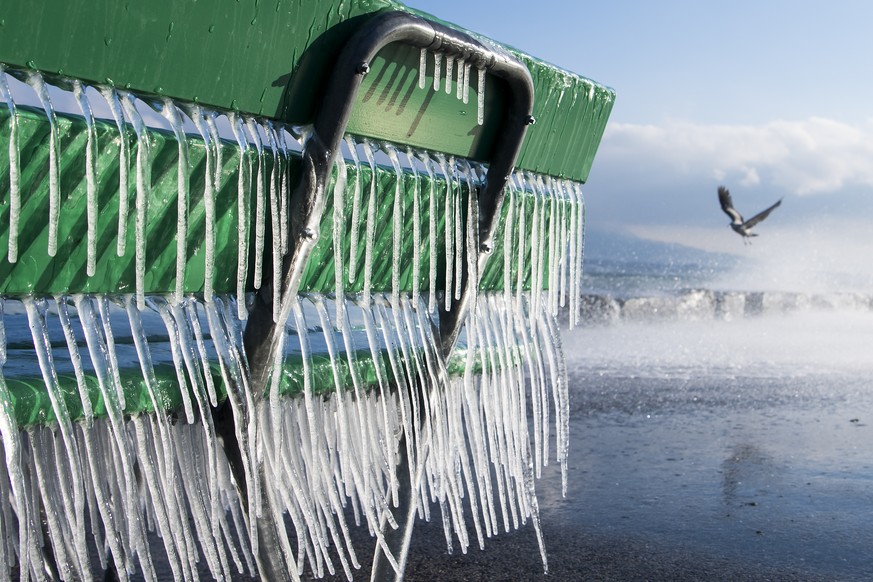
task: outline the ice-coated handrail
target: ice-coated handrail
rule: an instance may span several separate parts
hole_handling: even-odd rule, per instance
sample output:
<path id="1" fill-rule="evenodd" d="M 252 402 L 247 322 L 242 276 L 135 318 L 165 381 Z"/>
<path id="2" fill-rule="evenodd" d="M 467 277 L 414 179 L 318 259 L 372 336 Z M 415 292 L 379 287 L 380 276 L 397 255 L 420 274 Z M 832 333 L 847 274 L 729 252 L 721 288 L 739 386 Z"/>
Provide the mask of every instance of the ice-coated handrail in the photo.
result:
<path id="1" fill-rule="evenodd" d="M 472 296 L 475 301 L 478 275 L 491 250 L 497 212 L 502 205 L 504 188 L 521 148 L 527 125 L 533 123 L 532 112 L 534 88 L 530 74 L 521 63 L 480 43 L 468 35 L 405 12 L 386 12 L 372 18 L 354 33 L 340 53 L 314 121 L 312 133 L 304 149 L 301 177 L 289 200 L 288 252 L 283 259 L 282 280 L 263 285 L 255 300 L 246 328 L 244 341 L 255 398 L 263 398 L 269 382 L 275 352 L 281 348 L 285 325 L 292 313 L 301 277 L 308 258 L 317 241 L 326 199 L 326 188 L 357 95 L 371 62 L 382 48 L 392 43 L 400 42 L 420 49 L 438 51 L 472 63 L 505 81 L 509 88 L 509 102 L 490 161 L 485 185 L 477 195 L 478 223 L 478 246 L 466 245 L 469 250 L 477 249 L 476 273 L 471 273 L 465 260 L 462 275 L 462 296 L 447 313 L 441 308 L 440 341 L 443 354 L 447 358 L 455 344 Z M 259 570 L 268 575 L 281 575 L 275 525 L 258 520 Z M 226 404 L 217 415 L 217 425 L 226 441 L 235 437 L 233 412 Z M 239 488 L 245 487 L 241 459 L 229 454 Z M 277 311 L 273 302 L 280 297 L 281 307 Z M 281 294 L 274 294 L 274 285 L 281 285 Z"/>
<path id="2" fill-rule="evenodd" d="M 282 272 L 282 315 L 275 321 L 270 288 L 276 281 L 264 287 L 265 291 L 257 295 L 255 306 L 246 329 L 246 347 L 254 386 L 265 388 L 281 322 L 286 320 L 307 259 L 319 236 L 319 226 L 325 204 L 325 189 L 359 90 L 372 60 L 382 48 L 392 43 L 401 42 L 420 49 L 436 51 L 470 63 L 507 82 L 509 102 L 489 165 L 485 186 L 478 193 L 478 273 L 490 253 L 497 211 L 501 207 L 505 184 L 517 158 L 528 125 L 532 123 L 533 83 L 526 67 L 506 53 L 499 53 L 466 34 L 405 12 L 385 12 L 371 19 L 352 36 L 338 57 L 313 126 L 313 132 L 303 152 L 303 168 L 300 181 L 292 194 L 289 206 L 289 252 L 284 258 Z M 462 298 L 448 312 L 441 310 L 440 334 L 443 353 L 447 357 L 455 345 L 468 305 L 469 290 L 475 287 L 464 261 Z"/>

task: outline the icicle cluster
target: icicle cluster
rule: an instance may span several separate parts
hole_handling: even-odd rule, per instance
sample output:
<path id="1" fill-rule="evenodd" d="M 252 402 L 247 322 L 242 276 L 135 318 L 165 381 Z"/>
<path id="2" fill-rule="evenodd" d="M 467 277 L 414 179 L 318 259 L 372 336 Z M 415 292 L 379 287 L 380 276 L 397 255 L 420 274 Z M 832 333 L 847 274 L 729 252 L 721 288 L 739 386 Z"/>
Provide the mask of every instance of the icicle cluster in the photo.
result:
<path id="1" fill-rule="evenodd" d="M 432 88 L 434 92 L 440 91 L 441 82 L 443 84 L 445 93 L 451 95 L 453 91 L 453 82 L 455 97 L 466 105 L 469 101 L 473 63 L 462 58 L 457 57 L 451 54 L 435 51 L 433 55 L 433 79 Z M 477 124 L 481 126 L 484 122 L 485 102 L 486 68 L 477 64 L 476 90 L 477 100 Z M 419 74 L 418 88 L 423 89 L 427 86 L 427 67 L 429 50 L 425 48 L 420 51 Z"/>
<path id="2" fill-rule="evenodd" d="M 133 93 L 108 86 L 89 86 L 76 79 L 54 79 L 55 84 L 71 87 L 77 110 L 86 125 L 85 165 L 87 276 L 95 276 L 100 259 L 97 241 L 102 235 L 97 226 L 99 212 L 97 194 L 101 187 L 98 169 L 98 139 L 95 123 L 98 110 L 110 117 L 118 132 L 118 226 L 115 234 L 117 257 L 127 256 L 130 179 L 132 170 L 135 192 L 135 263 L 135 285 L 138 308 L 144 308 L 149 211 L 149 198 L 154 195 L 153 170 L 156 140 L 154 120 L 146 121 L 152 111 L 159 112 L 167 124 L 157 129 L 171 131 L 177 145 L 176 168 L 176 263 L 174 292 L 178 301 L 184 296 L 189 259 L 188 252 L 192 185 L 189 178 L 193 168 L 189 155 L 189 135 L 195 134 L 204 142 L 206 168 L 203 189 L 203 204 L 205 211 L 205 296 L 211 296 L 214 278 L 215 230 L 215 198 L 227 178 L 224 168 L 222 140 L 228 137 L 220 134 L 219 125 L 228 126 L 239 147 L 239 166 L 236 170 L 238 197 L 238 246 L 237 299 L 240 317 L 245 317 L 245 296 L 250 253 L 249 238 L 253 228 L 255 235 L 255 289 L 260 288 L 262 280 L 262 260 L 268 223 L 272 234 L 271 249 L 275 276 L 281 267 L 281 258 L 288 250 L 287 238 L 289 185 L 287 170 L 292 153 L 288 143 L 296 140 L 291 129 L 270 121 L 240 116 L 233 112 L 221 112 L 192 104 L 179 104 L 167 98 L 157 101 L 141 99 Z M 32 91 L 33 95 L 18 96 L 19 100 L 40 102 L 49 123 L 48 174 L 49 178 L 48 255 L 54 257 L 62 241 L 58 240 L 64 200 L 70 193 L 61 191 L 65 182 L 60 175 L 61 139 L 56 108 L 51 95 L 64 90 L 49 84 L 39 72 L 9 71 L 0 63 L 0 96 L 9 111 L 9 242 L 7 258 L 11 264 L 19 261 L 18 239 L 21 208 L 19 114 L 11 84 L 20 77 Z M 248 223 L 253 198 L 256 209 L 254 225 Z"/>
<path id="3" fill-rule="evenodd" d="M 483 548 L 484 539 L 532 521 L 542 544 L 533 476 L 548 459 L 549 408 L 554 408 L 558 430 L 556 456 L 566 472 L 567 432 L 567 384 L 557 329 L 544 304 L 534 305 L 528 297 L 507 302 L 502 295 L 481 296 L 478 302 L 479 317 L 469 324 L 466 347 L 460 356 L 447 362 L 440 353 L 427 314 L 427 301 L 423 296 L 416 305 L 406 293 L 395 304 L 390 292 L 346 307 L 338 321 L 328 299 L 316 296 L 300 301 L 286 330 L 290 340 L 299 342 L 304 368 L 303 397 L 261 412 L 261 433 L 273 436 L 265 441 L 266 482 L 274 484 L 273 505 L 291 517 L 297 537 L 281 540 L 288 556 L 297 556 L 297 571 L 302 571 L 305 561 L 318 576 L 341 568 L 350 579 L 357 560 L 343 516 L 350 510 L 357 524 L 364 520 L 384 551 L 389 549 L 382 537 L 384 523 L 404 525 L 414 516 L 430 520 L 432 507 L 438 507 L 449 549 L 457 547 L 465 553 L 472 543 Z M 312 341 L 324 342 L 336 377 L 334 391 L 327 397 L 313 392 Z M 354 360 L 369 351 L 374 366 L 376 386 L 367 386 Z M 398 491 L 403 486 L 414 492 L 408 515 L 396 515 Z M 397 482 L 396 463 L 405 461 L 410 482 Z M 342 387 L 337 370 L 350 369 L 353 386 Z M 532 411 L 536 416 L 532 449 L 527 418 Z M 389 561 L 403 562 L 404 556 L 389 554 Z M 529 395 L 525 379 L 529 376 L 534 384 Z M 471 524 L 477 535 L 473 541 L 467 535 Z M 289 448 L 288 438 L 300 444 Z M 309 337 L 313 330 L 322 337 Z"/>
<path id="4" fill-rule="evenodd" d="M 523 172 L 510 176 L 496 234 L 497 248 L 480 273 L 477 191 L 487 177 L 485 166 L 446 155 L 346 137 L 344 155 L 336 162 L 332 212 L 323 222 L 332 232 L 334 293 L 284 298 L 273 284 L 274 319 L 284 331 L 266 396 L 256 392 L 242 343 L 247 286 L 281 278 L 281 257 L 288 251 L 289 144 L 295 134 L 272 122 L 165 100 L 148 104 L 129 92 L 73 83 L 73 93 L 86 125 L 87 273 L 95 273 L 99 182 L 94 93 L 100 94 L 120 136 L 118 254 L 135 253 L 136 287 L 131 294 L 0 298 L 0 499 L 0 568 L 19 570 L 21 579 L 42 579 L 48 563 L 65 579 L 94 579 L 111 561 L 123 581 L 139 570 L 148 580 L 161 577 L 154 564 L 167 562 L 175 579 L 197 579 L 199 563 L 217 580 L 255 573 L 259 519 L 292 526 L 278 528 L 280 547 L 290 575 L 352 573 L 359 565 L 347 520 L 365 524 L 392 567 L 403 569 L 406 547 L 389 546 L 384 531 L 439 515 L 449 549 L 482 546 L 486 538 L 532 521 L 546 565 L 534 481 L 552 458 L 561 465 L 565 488 L 568 441 L 568 393 L 556 317 L 568 307 L 570 324 L 577 323 L 584 209 L 578 184 Z M 190 257 L 186 244 L 176 245 L 175 283 L 160 295 L 145 293 L 148 206 L 152 192 L 154 133 L 145 118 L 163 116 L 177 143 L 177 241 L 186 242 L 192 193 L 188 141 L 195 132 L 204 144 L 205 283 L 202 295 L 193 296 L 183 287 Z M 237 195 L 238 268 L 235 294 L 214 293 L 216 196 L 229 179 Z M 10 231 L 8 260 L 17 260 L 19 150 L 16 107 L 6 73 L 0 69 L 0 94 L 9 108 Z M 22 352 L 37 362 L 50 416 L 33 425 L 17 424 L 15 384 L 35 373 L 16 363 Z M 57 121 L 44 80 L 35 73 L 26 77 L 50 119 L 50 232 L 56 232 L 61 207 Z M 247 498 L 240 500 L 211 412 L 225 397 L 233 410 Z M 468 292 L 473 304 L 457 349 L 447 360 L 437 336 L 439 309 L 450 310 Z M 454 70 L 458 99 L 467 99 L 472 64 L 435 54 L 434 89 L 450 91 Z M 239 160 L 226 172 L 219 125 L 225 125 L 235 141 Z M 465 271 L 473 281 L 490 277 L 488 289 L 462 288 Z M 135 249 L 126 244 L 131 194 Z M 481 124 L 485 70 L 478 71 Z M 410 506 L 398 507 L 403 490 L 413 492 Z M 390 281 L 375 281 L 390 263 Z M 316 370 L 326 359 L 332 379 Z"/>
<path id="5" fill-rule="evenodd" d="M 63 579 L 95 579 L 94 562 L 106 569 L 109 554 L 122 581 L 138 568 L 147 579 L 156 579 L 154 552 L 161 550 L 176 579 L 197 579 L 197 563 L 205 558 L 210 573 L 217 579 L 255 572 L 240 504 L 212 424 L 211 407 L 217 404 L 217 377 L 233 395 L 245 393 L 241 334 L 232 298 L 202 302 L 189 298 L 148 297 L 149 309 L 141 313 L 133 295 L 113 297 L 80 295 L 43 299 L 25 298 L 20 308 L 7 299 L 3 329 L 15 334 L 28 327 L 55 422 L 48 425 L 17 428 L 8 380 L 0 372 L 0 429 L 5 460 L 0 481 L 3 499 L 10 499 L 0 512 L 0 530 L 3 534 L 2 567 L 7 572 L 17 566 L 22 579 L 42 579 L 48 562 Z M 143 413 L 129 414 L 125 401 L 131 388 L 125 370 L 137 365 L 148 398 Z M 168 405 L 167 379 L 155 371 L 161 366 L 171 366 L 183 401 L 182 420 L 175 420 L 164 412 Z M 61 384 L 71 366 L 79 398 L 75 400 Z M 47 562 L 42 548 L 51 545 L 54 560 Z M 79 407 L 73 417 L 68 404 L 75 401 Z M 104 411 L 98 419 L 94 407 L 98 402 Z M 100 396 L 89 394 L 95 382 Z M 63 341 L 68 353 L 55 346 Z M 135 397 L 141 383 L 133 382 Z M 155 532 L 159 542 L 148 539 Z"/>
<path id="6" fill-rule="evenodd" d="M 566 312 L 570 329 L 579 324 L 584 233 L 584 201 L 579 183 L 530 173 L 525 171 L 514 171 L 507 183 L 502 243 L 503 249 L 502 286 L 507 299 L 513 292 L 518 298 L 528 291 L 537 303 L 542 299 L 550 314 L 555 317 Z M 533 212 L 524 212 L 532 200 Z"/>
<path id="7" fill-rule="evenodd" d="M 0 463 L 0 490 L 8 502 L 0 513 L 1 566 L 38 579 L 44 566 L 43 546 L 50 543 L 59 575 L 66 579 L 93 579 L 95 562 L 106 568 L 110 554 L 122 580 L 137 569 L 150 580 L 156 577 L 154 562 L 168 563 L 177 579 L 197 579 L 196 564 L 203 559 L 216 580 L 254 571 L 250 530 L 215 432 L 209 408 L 216 403 L 216 381 L 220 377 L 235 408 L 247 422 L 237 429 L 250 479 L 248 508 L 260 506 L 258 496 L 266 496 L 274 520 L 289 516 L 294 530 L 280 531 L 290 570 L 300 574 L 307 565 L 317 576 L 342 570 L 350 579 L 358 564 L 345 516 L 365 524 L 384 548 L 383 524 L 405 524 L 416 515 L 427 520 L 438 506 L 449 548 L 483 547 L 484 539 L 532 521 L 540 538 L 533 472 L 548 461 L 549 408 L 557 414 L 557 460 L 566 463 L 567 387 L 557 330 L 545 304 L 493 294 L 479 297 L 478 318 L 469 324 L 465 349 L 454 360 L 444 361 L 433 334 L 424 296 L 416 305 L 406 293 L 395 304 L 389 292 L 347 306 L 338 320 L 331 299 L 315 295 L 294 304 L 286 353 L 303 355 L 303 392 L 292 399 L 281 396 L 279 384 L 256 410 L 247 380 L 233 297 L 214 297 L 210 302 L 150 296 L 144 313 L 136 308 L 135 297 L 59 296 L 53 300 L 25 299 L 21 308 L 7 301 L 5 312 L 24 312 L 36 351 L 56 424 L 18 429 L 5 376 L 0 374 L 0 425 L 5 463 Z M 183 398 L 178 420 L 161 413 L 125 415 L 124 360 L 138 363 L 152 409 L 163 410 L 166 396 L 156 369 L 171 363 Z M 95 375 L 106 416 L 98 419 L 89 405 L 72 417 L 59 380 L 72 365 L 82 404 L 92 403 L 85 377 Z M 324 345 L 335 377 L 332 391 L 315 393 L 313 385 L 313 348 Z M 410 487 L 414 494 L 408 515 L 395 515 L 400 487 Z M 358 360 L 368 351 L 375 366 L 376 385 L 366 382 Z M 69 362 L 58 360 L 58 323 L 69 352 Z M 398 481 L 396 463 L 407 462 L 410 483 Z M 348 368 L 353 385 L 345 386 L 338 375 Z M 3 329 L 14 327 L 16 316 L 6 314 Z M 533 436 L 526 419 L 534 412 Z M 265 478 L 258 485 L 256 463 Z M 468 538 L 468 525 L 476 532 L 474 541 Z"/>

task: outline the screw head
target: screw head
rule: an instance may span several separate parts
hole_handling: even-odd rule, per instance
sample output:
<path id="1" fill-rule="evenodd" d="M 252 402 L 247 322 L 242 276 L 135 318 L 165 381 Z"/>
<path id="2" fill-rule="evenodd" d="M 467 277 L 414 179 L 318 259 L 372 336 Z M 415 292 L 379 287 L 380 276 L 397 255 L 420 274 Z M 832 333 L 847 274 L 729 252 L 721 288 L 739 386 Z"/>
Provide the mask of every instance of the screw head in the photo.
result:
<path id="1" fill-rule="evenodd" d="M 525 125 L 533 125 L 536 123 L 536 119 L 531 115 L 528 115 L 525 119 Z"/>
<path id="2" fill-rule="evenodd" d="M 370 71 L 370 67 L 369 63 L 365 62 L 360 62 L 362 63 L 359 63 L 356 70 L 358 74 L 365 75 L 369 73 Z"/>

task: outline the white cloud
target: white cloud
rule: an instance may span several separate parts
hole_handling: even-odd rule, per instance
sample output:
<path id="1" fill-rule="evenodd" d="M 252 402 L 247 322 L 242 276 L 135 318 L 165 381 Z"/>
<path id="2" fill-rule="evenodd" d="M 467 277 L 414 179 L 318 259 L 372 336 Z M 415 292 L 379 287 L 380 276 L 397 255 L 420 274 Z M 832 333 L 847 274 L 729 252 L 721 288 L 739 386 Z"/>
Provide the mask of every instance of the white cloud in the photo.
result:
<path id="1" fill-rule="evenodd" d="M 708 125 L 679 121 L 671 121 L 658 125 L 645 125 L 614 123 L 608 125 L 595 167 L 635 169 L 646 174 L 648 182 L 654 184 L 678 181 L 721 181 L 749 186 L 763 186 L 798 195 L 835 193 L 846 187 L 873 187 L 873 122 L 858 127 L 818 116 L 799 121 L 776 121 L 761 125 Z"/>

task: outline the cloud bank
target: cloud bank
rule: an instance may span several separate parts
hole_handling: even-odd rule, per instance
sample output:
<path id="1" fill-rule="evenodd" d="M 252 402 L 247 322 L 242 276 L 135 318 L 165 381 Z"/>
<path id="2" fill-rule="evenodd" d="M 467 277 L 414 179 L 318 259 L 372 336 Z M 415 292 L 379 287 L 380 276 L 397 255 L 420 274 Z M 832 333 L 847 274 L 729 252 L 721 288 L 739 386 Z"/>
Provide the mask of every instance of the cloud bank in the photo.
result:
<path id="1" fill-rule="evenodd" d="M 873 224 L 873 120 L 861 125 L 851 125 L 820 116 L 798 121 L 778 121 L 757 125 L 702 124 L 683 121 L 669 121 L 659 124 L 609 123 L 585 190 L 591 224 L 612 228 L 624 225 L 660 224 L 678 227 L 723 228 L 728 219 L 720 212 L 715 192 L 719 183 L 730 187 L 738 209 L 748 217 L 784 196 L 786 202 L 766 225 L 768 230 L 777 226 L 813 221 L 822 217 L 845 218 L 862 216 Z"/>
<path id="2" fill-rule="evenodd" d="M 601 163 L 608 168 L 624 167 L 626 171 L 634 168 L 645 173 L 651 182 L 684 182 L 690 180 L 725 182 L 748 187 L 761 186 L 799 196 L 836 193 L 847 187 L 873 187 L 873 122 L 860 127 L 821 117 L 813 117 L 800 121 L 776 121 L 761 125 L 706 125 L 674 120 L 657 126 L 615 123 L 608 125 L 595 166 Z"/>

